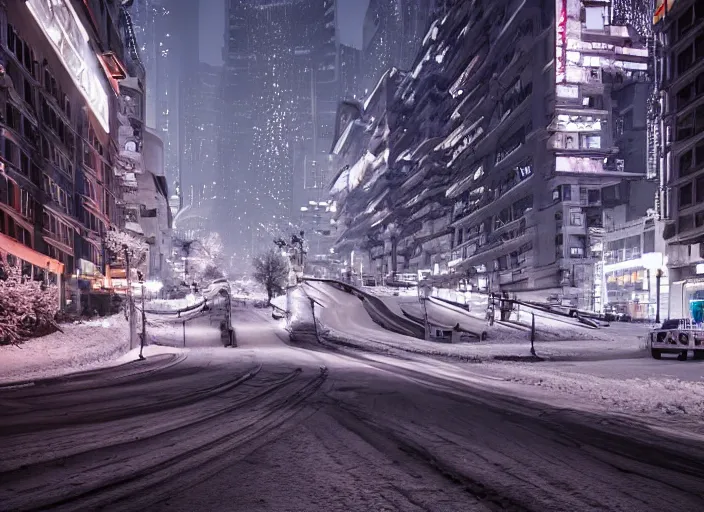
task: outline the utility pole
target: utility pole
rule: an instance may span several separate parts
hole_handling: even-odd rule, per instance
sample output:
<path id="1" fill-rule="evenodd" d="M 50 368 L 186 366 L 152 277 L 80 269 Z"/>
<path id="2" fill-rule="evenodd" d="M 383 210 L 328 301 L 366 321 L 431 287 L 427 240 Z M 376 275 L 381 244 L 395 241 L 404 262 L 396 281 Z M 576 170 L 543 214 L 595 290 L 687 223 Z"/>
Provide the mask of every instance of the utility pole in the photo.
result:
<path id="1" fill-rule="evenodd" d="M 144 275 L 138 271 L 139 282 L 141 283 L 141 308 L 142 326 L 142 330 L 140 342 L 140 348 L 139 359 L 144 361 L 143 351 L 146 340 L 146 322 L 145 299 L 145 290 Z"/>
<path id="2" fill-rule="evenodd" d="M 130 350 L 134 349 L 134 342 L 136 335 L 136 328 L 135 307 L 132 292 L 132 286 L 130 262 L 128 247 L 125 243 L 122 247 L 125 255 L 126 271 L 127 291 L 129 322 L 129 342 Z"/>
<path id="3" fill-rule="evenodd" d="M 660 288 L 661 278 L 663 274 L 662 270 L 659 267 L 656 272 L 656 317 L 655 321 L 658 325 L 660 322 Z"/>

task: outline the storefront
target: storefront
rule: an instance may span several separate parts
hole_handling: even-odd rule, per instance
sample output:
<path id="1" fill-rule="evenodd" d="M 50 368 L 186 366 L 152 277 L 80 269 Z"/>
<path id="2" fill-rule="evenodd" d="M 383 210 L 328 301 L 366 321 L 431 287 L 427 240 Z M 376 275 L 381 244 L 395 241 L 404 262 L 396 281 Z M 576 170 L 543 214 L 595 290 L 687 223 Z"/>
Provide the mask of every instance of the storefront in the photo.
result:
<path id="1" fill-rule="evenodd" d="M 64 283 L 63 281 L 64 265 L 59 261 L 51 258 L 28 247 L 3 234 L 0 234 L 0 255 L 11 264 L 15 264 L 19 265 L 25 275 L 32 279 L 44 280 L 49 284 L 53 284 L 59 287 L 59 306 L 62 307 L 65 303 Z"/>
<path id="2" fill-rule="evenodd" d="M 665 312 L 668 299 L 669 285 L 669 276 L 661 253 L 648 253 L 640 257 L 629 260 L 604 265 L 604 283 L 606 291 L 606 297 L 604 312 L 627 316 L 635 320 L 654 320 L 657 314 L 658 285 L 657 270 L 661 268 L 660 287 L 660 310 L 661 314 Z"/>
<path id="3" fill-rule="evenodd" d="M 681 319 L 699 325 L 704 324 L 704 277 L 698 277 L 672 283 L 669 318 L 674 319 Z"/>

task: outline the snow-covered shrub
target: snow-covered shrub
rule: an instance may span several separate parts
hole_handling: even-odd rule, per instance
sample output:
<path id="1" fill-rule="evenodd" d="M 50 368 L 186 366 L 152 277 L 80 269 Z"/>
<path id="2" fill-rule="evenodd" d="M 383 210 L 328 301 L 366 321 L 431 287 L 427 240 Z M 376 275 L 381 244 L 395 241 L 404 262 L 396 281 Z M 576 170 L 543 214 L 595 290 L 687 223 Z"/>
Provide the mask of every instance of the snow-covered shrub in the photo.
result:
<path id="1" fill-rule="evenodd" d="M 23 276 L 20 267 L 16 264 L 9 264 L 4 258 L 0 257 L 0 344 L 18 343 L 36 333 L 45 331 L 51 326 L 58 311 L 58 290 L 56 286 L 33 280 L 27 276 Z"/>

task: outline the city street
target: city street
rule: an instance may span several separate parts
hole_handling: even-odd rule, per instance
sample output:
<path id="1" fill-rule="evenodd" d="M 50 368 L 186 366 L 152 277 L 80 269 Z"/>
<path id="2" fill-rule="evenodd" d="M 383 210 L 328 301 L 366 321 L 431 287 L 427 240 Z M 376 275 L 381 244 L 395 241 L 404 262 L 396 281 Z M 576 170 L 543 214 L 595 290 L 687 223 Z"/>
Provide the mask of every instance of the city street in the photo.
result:
<path id="1" fill-rule="evenodd" d="M 262 310 L 235 309 L 238 348 L 204 347 L 181 353 L 154 355 L 146 361 L 0 390 L 0 482 L 0 510 L 105 510 L 388 511 L 553 510 L 687 511 L 704 510 L 704 443 L 658 434 L 632 420 L 548 406 L 489 390 L 481 373 L 462 381 L 445 379 L 401 359 L 365 357 L 363 353 L 327 351 L 317 346 L 291 347 L 281 327 Z"/>

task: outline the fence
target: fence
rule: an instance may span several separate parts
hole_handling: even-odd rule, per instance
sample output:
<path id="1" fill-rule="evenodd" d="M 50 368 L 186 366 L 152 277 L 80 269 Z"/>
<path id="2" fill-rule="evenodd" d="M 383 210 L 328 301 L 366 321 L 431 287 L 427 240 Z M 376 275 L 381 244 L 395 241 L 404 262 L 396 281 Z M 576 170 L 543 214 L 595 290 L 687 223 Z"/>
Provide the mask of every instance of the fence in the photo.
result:
<path id="1" fill-rule="evenodd" d="M 145 343 L 189 348 L 222 346 L 234 346 L 236 341 L 231 321 L 231 311 L 232 301 L 229 289 L 226 285 L 212 290 L 207 290 L 202 298 L 194 304 L 176 309 L 149 309 L 145 307 L 142 317 L 140 336 L 144 337 Z M 137 309 L 142 313 L 140 304 Z"/>

